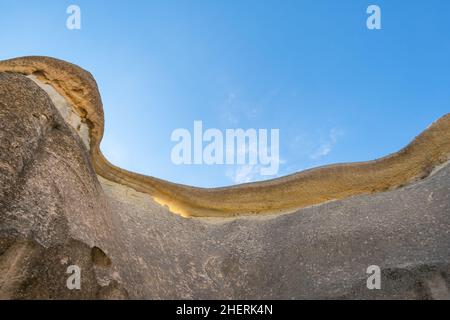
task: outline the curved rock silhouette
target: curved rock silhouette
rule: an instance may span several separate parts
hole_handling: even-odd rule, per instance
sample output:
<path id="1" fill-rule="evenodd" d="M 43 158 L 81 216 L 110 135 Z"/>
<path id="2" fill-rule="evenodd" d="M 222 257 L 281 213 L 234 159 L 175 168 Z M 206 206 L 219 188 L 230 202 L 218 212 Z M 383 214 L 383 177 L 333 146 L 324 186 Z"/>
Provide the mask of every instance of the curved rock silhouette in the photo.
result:
<path id="1" fill-rule="evenodd" d="M 450 115 L 443 116 L 401 151 L 381 159 L 363 163 L 334 165 L 310 170 L 275 180 L 226 188 L 204 189 L 181 185 L 133 173 L 113 166 L 102 155 L 99 146 L 103 132 L 103 110 L 96 82 L 90 74 L 75 65 L 48 57 L 24 57 L 0 62 L 0 298 L 68 298 L 96 298 L 209 299 L 376 298 L 440 299 L 449 297 L 450 251 Z M 66 286 L 66 267 L 73 263 L 83 270 L 82 291 L 69 291 Z M 383 290 L 367 290 L 367 266 L 379 265 L 383 274 Z"/>
<path id="2" fill-rule="evenodd" d="M 88 125 L 92 160 L 97 173 L 107 179 L 149 194 L 162 204 L 168 205 L 172 212 L 185 216 L 208 217 L 220 217 L 287 212 L 332 200 L 342 199 L 356 195 L 374 193 L 393 189 L 427 176 L 433 169 L 450 159 L 450 113 L 433 124 L 406 147 L 400 151 L 384 158 L 368 162 L 335 165 L 309 170 L 274 180 L 229 187 L 208 189 L 185 186 L 138 174 L 116 167 L 107 161 L 101 152 L 99 146 L 103 133 L 104 124 L 102 103 L 96 83 L 91 74 L 72 64 L 47 57 L 25 57 L 0 62 L 0 71 L 13 72 L 35 76 L 44 83 L 52 85 L 61 95 L 67 99 L 74 110 Z"/>

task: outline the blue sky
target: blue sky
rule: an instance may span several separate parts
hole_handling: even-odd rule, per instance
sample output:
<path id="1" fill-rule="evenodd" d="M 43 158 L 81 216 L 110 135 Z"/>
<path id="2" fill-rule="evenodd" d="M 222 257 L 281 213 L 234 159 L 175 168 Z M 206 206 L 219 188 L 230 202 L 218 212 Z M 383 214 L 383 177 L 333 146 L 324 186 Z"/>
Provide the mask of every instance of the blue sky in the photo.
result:
<path id="1" fill-rule="evenodd" d="M 181 183 L 205 187 L 222 186 L 270 178 L 259 174 L 251 167 L 232 165 L 173 165 L 170 155 L 175 143 L 170 140 L 172 131 L 178 128 L 192 129 L 195 120 L 202 120 L 205 128 L 255 128 L 280 128 L 280 175 L 290 174 L 304 169 L 334 163 L 371 160 L 399 150 L 435 120 L 450 111 L 450 1 L 358 1 L 299 1 L 221 1 L 217 0 L 163 1 L 44 1 L 0 0 L 0 59 L 29 55 L 47 55 L 73 62 L 92 72 L 98 82 L 104 105 L 106 125 L 102 149 L 107 158 L 115 164 L 130 170 Z M 382 30 L 367 30 L 366 25 L 366 8 L 371 4 L 379 5 L 382 11 Z M 66 9 L 71 3 L 81 7 L 82 30 L 66 29 Z"/>

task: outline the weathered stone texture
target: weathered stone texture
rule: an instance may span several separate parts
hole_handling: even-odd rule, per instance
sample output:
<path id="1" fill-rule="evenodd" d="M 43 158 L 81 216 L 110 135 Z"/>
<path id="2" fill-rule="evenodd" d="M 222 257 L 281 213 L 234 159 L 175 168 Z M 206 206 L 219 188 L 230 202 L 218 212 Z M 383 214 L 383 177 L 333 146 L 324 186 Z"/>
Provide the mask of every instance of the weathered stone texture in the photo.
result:
<path id="1" fill-rule="evenodd" d="M 381 298 L 406 299 L 449 299 L 450 271 L 450 166 L 448 162 L 423 177 L 399 188 L 327 202 L 282 214 L 228 218 L 183 218 L 156 202 L 151 195 L 97 175 L 92 163 L 92 154 L 80 137 L 80 132 L 66 123 L 48 94 L 32 80 L 23 75 L 0 72 L 0 299 L 56 299 L 118 299 L 122 298 L 153 299 L 303 299 L 326 298 L 366 299 Z M 376 264 L 382 268 L 382 290 L 368 290 L 366 286 L 366 268 Z M 82 271 L 82 290 L 69 290 L 66 286 L 68 265 L 78 265 Z"/>
<path id="2" fill-rule="evenodd" d="M 83 297 L 92 298 L 100 288 L 92 278 L 94 272 L 90 249 L 100 243 L 114 245 L 113 231 L 107 204 L 85 148 L 77 134 L 65 123 L 53 105 L 46 93 L 30 80 L 20 75 L 0 73 L 0 158 L 0 241 L 1 245 L 0 256 L 0 297 L 4 298 L 29 297 L 27 298 Z M 83 267 L 85 283 L 83 292 L 69 291 L 66 287 L 66 265 L 59 262 L 59 258 Z M 17 283 L 9 284 L 11 276 Z M 21 288 L 16 291 L 4 288 Z"/>

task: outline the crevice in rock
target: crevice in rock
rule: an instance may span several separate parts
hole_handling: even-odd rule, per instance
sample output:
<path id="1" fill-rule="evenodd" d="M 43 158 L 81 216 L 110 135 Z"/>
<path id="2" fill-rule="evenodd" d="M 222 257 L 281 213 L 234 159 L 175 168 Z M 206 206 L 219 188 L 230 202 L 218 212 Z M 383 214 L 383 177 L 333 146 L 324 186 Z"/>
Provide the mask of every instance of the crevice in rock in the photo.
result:
<path id="1" fill-rule="evenodd" d="M 106 267 L 110 267 L 111 265 L 111 261 L 109 257 L 99 248 L 95 246 L 91 249 L 91 254 L 92 260 L 95 266 Z"/>

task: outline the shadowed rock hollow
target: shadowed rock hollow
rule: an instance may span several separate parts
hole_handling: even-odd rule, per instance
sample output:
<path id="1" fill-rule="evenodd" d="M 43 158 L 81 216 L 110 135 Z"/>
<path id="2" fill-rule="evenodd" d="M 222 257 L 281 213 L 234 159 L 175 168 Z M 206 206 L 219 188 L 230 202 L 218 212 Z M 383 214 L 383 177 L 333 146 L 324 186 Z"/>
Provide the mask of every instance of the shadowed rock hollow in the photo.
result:
<path id="1" fill-rule="evenodd" d="M 443 116 L 400 152 L 372 162 L 336 165 L 310 170 L 276 180 L 227 188 L 205 189 L 179 185 L 151 177 L 142 176 L 113 166 L 102 155 L 99 146 L 103 131 L 103 108 L 95 81 L 89 73 L 69 63 L 46 57 L 27 57 L 0 62 L 0 299 L 24 298 L 105 299 L 135 298 L 158 299 L 238 299 L 385 298 L 436 299 L 449 298 L 450 246 L 450 115 Z M 369 265 L 379 265 L 382 271 L 382 290 L 368 290 L 366 269 Z M 68 290 L 66 268 L 75 264 L 81 268 L 81 290 Z"/>

